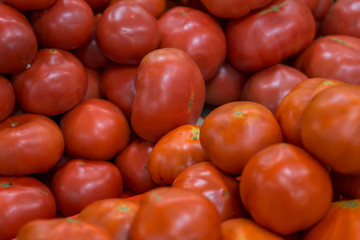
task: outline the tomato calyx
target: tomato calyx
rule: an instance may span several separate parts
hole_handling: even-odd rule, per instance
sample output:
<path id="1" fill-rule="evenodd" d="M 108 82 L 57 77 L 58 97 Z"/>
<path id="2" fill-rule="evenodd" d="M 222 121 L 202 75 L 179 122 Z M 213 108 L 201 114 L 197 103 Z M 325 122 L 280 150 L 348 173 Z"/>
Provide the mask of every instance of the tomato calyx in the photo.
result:
<path id="1" fill-rule="evenodd" d="M 288 2 L 289 1 L 285 1 L 277 5 L 273 6 L 271 6 L 271 7 L 260 12 L 259 15 L 261 15 L 271 12 L 280 12 L 282 6 L 286 5 Z"/>
<path id="2" fill-rule="evenodd" d="M 0 186 L 3 188 L 8 188 L 14 185 L 14 183 L 12 183 L 0 182 Z"/>

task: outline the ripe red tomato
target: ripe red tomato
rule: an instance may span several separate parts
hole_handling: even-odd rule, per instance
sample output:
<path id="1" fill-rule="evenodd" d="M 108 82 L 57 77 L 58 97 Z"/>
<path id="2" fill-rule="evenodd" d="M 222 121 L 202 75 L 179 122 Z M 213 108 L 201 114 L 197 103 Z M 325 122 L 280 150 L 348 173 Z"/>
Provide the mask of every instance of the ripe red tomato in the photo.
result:
<path id="1" fill-rule="evenodd" d="M 89 68 L 85 68 L 87 79 L 88 84 L 87 85 L 87 90 L 85 95 L 82 100 L 83 101 L 94 98 L 103 98 L 103 95 L 100 88 L 100 84 L 101 76 L 102 72 L 99 70 L 97 70 Z"/>
<path id="2" fill-rule="evenodd" d="M 79 103 L 86 94 L 87 86 L 87 79 L 85 70 L 82 64 L 74 55 L 67 51 L 59 49 L 40 49 L 33 63 L 29 69 L 13 74 L 11 80 L 14 87 L 17 104 L 23 109 L 28 112 L 37 113 L 49 116 L 53 116 L 61 114 L 69 110 Z"/>
<path id="3" fill-rule="evenodd" d="M 42 218 L 54 218 L 56 215 L 56 205 L 54 197 L 49 188 L 39 181 L 34 178 L 26 176 L 16 177 L 6 177 L 0 176 L 0 197 L 1 201 L 0 216 L 0 222 L 1 228 L 0 235 L 0 239 L 10 239 L 16 236 L 16 234 L 23 225 L 32 220 Z"/>
<path id="4" fill-rule="evenodd" d="M 305 4 L 297 0 L 275 0 L 270 4 L 263 8 L 253 12 L 243 18 L 235 19 L 229 21 L 226 27 L 227 47 L 228 58 L 233 66 L 242 71 L 254 72 L 277 63 L 286 58 L 299 53 L 311 43 L 315 35 L 315 21 L 311 12 Z"/>
<path id="5" fill-rule="evenodd" d="M 110 0 L 110 1 L 108 5 L 109 6 L 115 3 L 123 1 L 128 1 L 137 3 L 143 7 L 152 15 L 156 18 L 160 17 L 165 11 L 166 5 L 166 0 Z"/>
<path id="6" fill-rule="evenodd" d="M 0 122 L 7 118 L 13 112 L 15 105 L 15 94 L 14 89 L 12 85 L 9 80 L 0 74 Z"/>
<path id="7" fill-rule="evenodd" d="M 206 116 L 200 130 L 200 140 L 202 147 L 216 167 L 227 173 L 240 175 L 244 167 L 250 158 L 258 151 L 268 146 L 282 141 L 282 135 L 280 127 L 272 113 L 266 107 L 254 102 L 239 101 L 225 104 L 216 108 Z"/>
<path id="8" fill-rule="evenodd" d="M 129 125 L 122 111 L 112 103 L 103 99 L 90 99 L 82 102 L 74 108 L 62 116 L 60 123 L 60 126 L 64 136 L 65 142 L 65 150 L 70 156 L 74 157 L 98 160 L 110 160 L 124 148 L 129 143 L 130 131 Z"/>
<path id="9" fill-rule="evenodd" d="M 328 11 L 331 7 L 333 5 L 333 1 L 331 0 L 319 0 L 318 3 L 312 12 L 313 12 L 314 17 L 318 22 L 319 20 L 319 25 L 323 23 L 322 22 L 323 19 L 326 15 Z"/>
<path id="10" fill-rule="evenodd" d="M 216 72 L 224 62 L 226 55 L 226 41 L 224 33 L 219 23 L 211 16 L 201 11 L 186 7 L 176 7 L 169 10 L 159 18 L 159 25 L 161 33 L 161 37 L 160 48 L 164 48 L 169 47 L 181 49 L 189 55 L 193 59 L 200 69 L 205 80 L 210 79 Z"/>
<path id="11" fill-rule="evenodd" d="M 204 80 L 198 67 L 195 63 L 186 53 L 181 50 L 172 48 L 165 48 L 153 51 L 146 56 L 139 65 L 138 76 L 136 82 L 136 94 L 132 106 L 131 119 L 131 123 L 134 130 L 139 136 L 145 140 L 156 142 L 161 137 L 171 130 L 185 124 L 195 124 L 199 118 L 204 104 L 205 96 L 205 85 Z"/>
<path id="12" fill-rule="evenodd" d="M 96 38 L 99 46 L 102 51 L 108 58 L 114 62 L 124 64 L 138 64 L 145 55 L 158 47 L 160 40 L 160 30 L 156 18 L 137 3 L 126 1 L 121 1 L 106 8 L 98 24 L 96 31 Z"/>
<path id="13" fill-rule="evenodd" d="M 56 123 L 51 119 L 41 115 L 33 114 L 19 114 L 21 115 L 12 116 L 0 123 L 0 174 L 9 176 L 14 175 L 25 175 L 44 172 L 52 168 L 61 157 L 64 151 L 64 140 L 62 132 Z"/>
<path id="14" fill-rule="evenodd" d="M 109 162 L 80 159 L 72 159 L 64 164 L 63 166 L 56 171 L 52 179 L 51 188 L 56 200 L 58 211 L 65 216 L 70 216 L 78 213 L 85 207 L 95 201 L 108 198 L 116 198 L 120 197 L 123 191 L 123 186 L 121 174 L 117 167 L 113 164 Z"/>
<path id="15" fill-rule="evenodd" d="M 12 73 L 23 70 L 28 67 L 33 61 L 36 55 L 37 51 L 37 40 L 34 32 L 29 22 L 25 16 L 20 12 L 14 8 L 0 2 L 0 14 L 1 18 L 0 25 L 0 47 L 1 51 L 0 58 L 0 73 Z"/>
<path id="16" fill-rule="evenodd" d="M 286 235 L 298 232 L 312 226 L 324 217 L 330 206 L 332 198 L 332 187 L 330 177 L 325 168 L 315 159 L 309 154 L 302 149 L 293 145 L 280 143 L 268 147 L 258 152 L 253 156 L 245 167 L 240 182 L 240 190 L 241 200 L 255 222 L 277 233 Z"/>
<path id="17" fill-rule="evenodd" d="M 4 2 L 11 6 L 20 10 L 30 10 L 43 9 L 48 7 L 52 5 L 57 0 L 35 0 L 37 1 L 31 0 L 4 0 Z"/>

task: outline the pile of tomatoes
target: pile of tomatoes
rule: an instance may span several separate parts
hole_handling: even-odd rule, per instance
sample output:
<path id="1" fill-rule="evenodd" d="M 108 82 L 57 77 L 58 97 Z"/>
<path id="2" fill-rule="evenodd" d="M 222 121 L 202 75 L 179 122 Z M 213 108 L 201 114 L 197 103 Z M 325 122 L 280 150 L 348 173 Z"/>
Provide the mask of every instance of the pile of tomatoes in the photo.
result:
<path id="1" fill-rule="evenodd" d="M 169 240 L 174 239 L 205 240 L 252 239 L 356 240 L 360 234 L 360 61 L 360 5 L 358 0 L 42 0 L 1 0 L 0 8 L 0 240 L 91 239 Z"/>

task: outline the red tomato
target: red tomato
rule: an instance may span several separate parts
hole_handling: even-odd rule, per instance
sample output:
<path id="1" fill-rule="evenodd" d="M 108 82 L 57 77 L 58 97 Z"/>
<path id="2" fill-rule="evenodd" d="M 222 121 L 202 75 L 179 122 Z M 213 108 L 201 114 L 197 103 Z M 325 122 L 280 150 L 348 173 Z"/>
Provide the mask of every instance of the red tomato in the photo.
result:
<path id="1" fill-rule="evenodd" d="M 203 78 L 199 69 L 195 63 L 186 53 L 181 50 L 172 48 L 165 48 L 156 50 L 148 54 L 142 61 L 139 66 L 138 75 L 136 83 L 136 94 L 132 106 L 131 119 L 131 123 L 134 130 L 140 137 L 146 140 L 155 142 L 161 137 L 171 130 L 185 124 L 195 124 L 199 118 L 204 104 L 205 96 L 205 86 Z"/>
<path id="2" fill-rule="evenodd" d="M 188 167 L 181 172 L 175 179 L 172 185 L 173 188 L 181 188 L 200 193 L 209 199 L 216 207 L 220 215 L 222 221 L 224 221 L 233 218 L 245 216 L 242 206 L 238 189 L 238 183 L 233 176 L 225 174 L 218 169 L 210 162 L 201 162 Z"/>
<path id="3" fill-rule="evenodd" d="M 48 239 L 55 240 L 73 239 L 80 240 L 112 240 L 111 236 L 102 228 L 91 223 L 73 218 L 55 218 L 46 220 L 42 219 L 32 221 L 23 226 L 20 230 L 17 236 L 19 240 L 50 240 Z"/>
<path id="4" fill-rule="evenodd" d="M 87 81 L 85 69 L 79 60 L 72 53 L 59 49 L 40 49 L 35 60 L 29 69 L 13 74 L 11 79 L 14 87 L 17 104 L 23 109 L 28 112 L 37 113 L 49 116 L 53 116 L 61 114 L 69 110 L 79 103 L 86 94 L 87 86 Z"/>
<path id="5" fill-rule="evenodd" d="M 168 47 L 181 49 L 187 53 L 195 62 L 199 67 L 205 80 L 207 80 L 212 77 L 224 62 L 226 55 L 226 39 L 220 24 L 211 16 L 201 11 L 186 7 L 176 7 L 169 10 L 159 18 L 159 24 L 161 32 L 161 39 L 160 48 L 164 48 Z"/>
<path id="6" fill-rule="evenodd" d="M 360 174 L 344 174 L 338 173 L 332 170 L 330 174 L 334 190 L 334 192 L 342 197 L 344 197 L 350 199 L 360 199 Z"/>
<path id="7" fill-rule="evenodd" d="M 127 145 L 129 141 L 130 132 L 129 125 L 124 115 L 118 107 L 109 101 L 101 99 L 90 99 L 81 103 L 70 111 L 63 115 L 60 122 L 60 126 L 65 139 L 65 150 L 70 156 L 96 160 L 109 160 L 122 150 Z"/>
<path id="8" fill-rule="evenodd" d="M 277 63 L 286 58 L 299 53 L 313 41 L 315 34 L 315 21 L 311 12 L 305 4 L 297 0 L 275 0 L 270 4 L 263 8 L 249 14 L 243 18 L 235 19 L 229 21 L 226 27 L 226 32 L 228 52 L 227 56 L 233 66 L 242 71 L 254 72 Z"/>
<path id="9" fill-rule="evenodd" d="M 234 101 L 239 101 L 241 97 L 242 90 L 245 82 L 248 78 L 247 74 L 241 72 L 237 70 L 226 61 L 219 69 L 211 79 L 206 82 L 206 92 L 205 103 L 212 105 L 218 106 Z"/>
<path id="10" fill-rule="evenodd" d="M 138 64 L 145 55 L 158 47 L 160 40 L 160 30 L 156 18 L 138 4 L 133 2 L 123 1 L 109 6 L 104 12 L 98 24 L 96 31 L 96 37 L 99 47 L 106 56 L 114 62 L 125 64 Z"/>
<path id="11" fill-rule="evenodd" d="M 108 7 L 109 6 L 117 2 L 126 1 L 133 2 L 137 3 L 143 7 L 152 15 L 156 18 L 160 17 L 165 11 L 166 4 L 166 0 L 110 0 Z"/>
<path id="12" fill-rule="evenodd" d="M 197 239 L 216 240 L 220 239 L 221 232 L 220 227 L 221 221 L 218 213 L 214 205 L 205 197 L 200 194 L 184 189 L 163 187 L 151 190 L 143 195 L 140 206 L 130 229 L 130 239 L 145 239 L 149 240 L 170 239 Z"/>
<path id="13" fill-rule="evenodd" d="M 12 73 L 23 70 L 28 67 L 33 61 L 36 55 L 37 51 L 37 40 L 33 30 L 29 22 L 25 16 L 20 12 L 14 8 L 0 2 L 0 14 L 1 18 L 0 25 L 0 47 L 1 51 L 0 58 L 0 73 Z"/>
<path id="14" fill-rule="evenodd" d="M 309 78 L 304 74 L 295 68 L 282 64 L 278 64 L 260 71 L 251 76 L 245 84 L 242 94 L 242 100 L 249 101 L 253 101 L 261 104 L 268 108 L 275 115 L 279 105 L 283 98 L 298 84 Z"/>
<path id="15" fill-rule="evenodd" d="M 56 215 L 56 205 L 54 197 L 49 188 L 39 181 L 34 178 L 25 176 L 17 177 L 0 177 L 0 197 L 1 201 L 0 216 L 0 222 L 1 228 L 0 235 L 0 239 L 10 239 L 16 236 L 16 234 L 23 225 L 32 220 L 42 218 L 54 218 Z"/>
<path id="16" fill-rule="evenodd" d="M 200 162 L 209 161 L 208 157 L 202 148 L 200 142 L 200 127 L 196 125 L 183 125 L 172 130 L 159 139 L 150 154 L 148 165 L 148 168 L 150 175 L 154 182 L 161 185 L 171 185 L 177 176 L 185 169 L 190 166 Z"/>
<path id="17" fill-rule="evenodd" d="M 138 194 L 143 193 L 154 188 L 158 186 L 152 179 L 149 173 L 148 167 L 148 163 L 151 151 L 153 150 L 154 144 L 140 139 L 137 139 L 127 145 L 127 147 L 119 154 L 115 157 L 114 163 L 119 169 L 122 174 L 124 184 L 124 188 L 131 190 Z"/>
<path id="18" fill-rule="evenodd" d="M 88 4 L 83 0 L 58 0 L 48 8 L 32 12 L 31 18 L 31 22 L 39 43 L 43 47 L 59 48 L 66 50 L 72 50 L 85 44 L 90 38 L 94 23 L 94 18 L 92 10 Z"/>
<path id="19" fill-rule="evenodd" d="M 349 83 L 356 84 L 360 84 L 360 39 L 355 37 L 342 35 L 333 35 L 321 37 L 313 41 L 309 47 L 299 55 L 294 64 L 294 66 L 311 78 L 327 78 L 334 79 Z"/>
<path id="20" fill-rule="evenodd" d="M 322 21 L 323 19 L 326 15 L 328 11 L 331 7 L 333 3 L 333 1 L 331 0 L 319 0 L 318 3 L 312 12 L 313 12 L 314 18 L 319 21 L 319 20 L 321 21 L 320 24 L 322 24 Z"/>
<path id="21" fill-rule="evenodd" d="M 315 9 L 319 1 L 320 0 L 299 0 L 302 2 L 312 11 Z"/>
<path id="22" fill-rule="evenodd" d="M 52 168 L 61 157 L 64 150 L 64 139 L 60 129 L 54 121 L 44 116 L 35 114 L 19 114 L 21 115 L 12 116 L 0 123 L 0 175 L 25 175 L 44 172 Z"/>
<path id="23" fill-rule="evenodd" d="M 248 210 L 255 222 L 277 233 L 285 235 L 294 233 L 307 228 L 313 225 L 321 219 L 326 213 L 330 206 L 332 198 L 332 187 L 330 177 L 327 171 L 320 163 L 301 148 L 288 144 L 280 143 L 268 147 L 258 152 L 253 156 L 245 167 L 241 178 L 240 187 L 240 195 L 245 208 Z"/>
<path id="24" fill-rule="evenodd" d="M 51 184 L 51 188 L 54 194 L 59 212 L 65 216 L 70 216 L 78 213 L 85 207 L 95 201 L 108 198 L 117 198 L 121 196 L 123 191 L 123 186 L 121 174 L 117 167 L 112 163 L 104 161 L 97 161 L 81 159 L 71 159 L 55 172 Z"/>
<path id="25" fill-rule="evenodd" d="M 100 86 L 101 74 L 103 73 L 98 70 L 93 69 L 89 68 L 85 68 L 86 73 L 87 77 L 87 83 L 88 81 L 87 89 L 86 93 L 82 101 L 84 101 L 88 99 L 97 98 L 103 98 L 103 95 L 100 88 Z"/>
<path id="26" fill-rule="evenodd" d="M 221 0 L 201 0 L 201 1 L 205 6 L 209 12 L 215 16 L 222 18 L 239 18 L 246 15 L 251 11 L 255 9 L 261 8 L 265 6 L 271 2 L 273 0 L 254 0 L 250 1 L 246 0 L 229 0 L 225 1 Z"/>
<path id="27" fill-rule="evenodd" d="M 327 165 L 335 171 L 342 173 L 349 174 L 360 173 L 360 141 L 360 125 L 359 121 L 360 117 L 360 86 L 347 84 L 345 85 L 328 88 L 317 94 L 310 102 L 304 113 L 302 122 L 301 135 L 304 147 L 320 161 Z"/>
<path id="28" fill-rule="evenodd" d="M 20 10 L 30 10 L 43 9 L 48 7 L 52 5 L 57 0 L 35 0 L 37 1 L 31 0 L 4 0 L 4 2 L 11 6 Z"/>
<path id="29" fill-rule="evenodd" d="M 240 175 L 244 167 L 250 158 L 258 151 L 268 146 L 282 141 L 281 129 L 274 116 L 267 108 L 257 103 L 251 102 L 239 101 L 225 104 L 216 108 L 205 118 L 201 128 L 200 142 L 203 148 L 210 158 L 216 167 L 227 173 Z"/>
<path id="30" fill-rule="evenodd" d="M 0 74 L 0 122 L 7 118 L 13 112 L 15 105 L 15 94 L 14 89 L 12 85 L 9 80 Z"/>
<path id="31" fill-rule="evenodd" d="M 125 199 L 115 198 L 106 199 L 97 201 L 92 203 L 83 209 L 79 214 L 78 219 L 86 221 L 102 227 L 110 234 L 113 240 L 119 240 L 130 239 L 129 234 L 131 225 L 140 205 L 139 202 Z"/>
<path id="32" fill-rule="evenodd" d="M 122 65 L 113 63 L 109 63 L 105 68 L 102 73 L 101 80 L 101 90 L 107 99 L 117 105 L 124 113 L 128 120 L 129 118 L 130 120 L 132 104 L 136 91 L 135 82 L 137 77 L 138 65 Z"/>

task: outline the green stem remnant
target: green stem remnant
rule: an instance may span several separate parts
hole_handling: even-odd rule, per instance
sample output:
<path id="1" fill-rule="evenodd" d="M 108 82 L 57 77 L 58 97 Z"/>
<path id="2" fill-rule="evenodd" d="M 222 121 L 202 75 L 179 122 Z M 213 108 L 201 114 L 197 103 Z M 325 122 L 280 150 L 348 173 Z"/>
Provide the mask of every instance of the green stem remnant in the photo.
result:
<path id="1" fill-rule="evenodd" d="M 280 8 L 288 3 L 288 1 L 285 1 L 277 5 L 271 6 L 271 7 L 260 12 L 259 15 L 261 15 L 271 12 L 280 12 L 281 9 Z"/>

